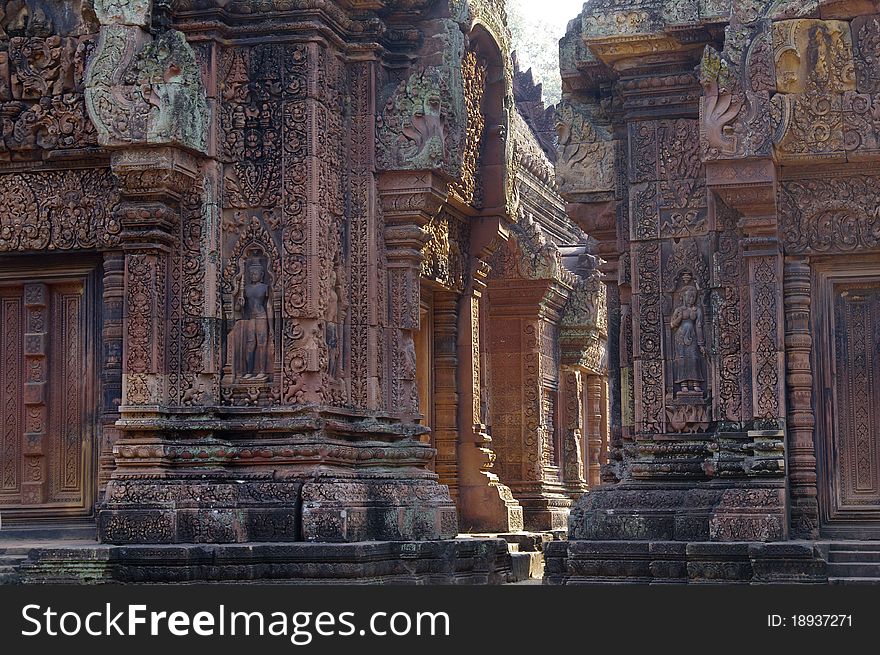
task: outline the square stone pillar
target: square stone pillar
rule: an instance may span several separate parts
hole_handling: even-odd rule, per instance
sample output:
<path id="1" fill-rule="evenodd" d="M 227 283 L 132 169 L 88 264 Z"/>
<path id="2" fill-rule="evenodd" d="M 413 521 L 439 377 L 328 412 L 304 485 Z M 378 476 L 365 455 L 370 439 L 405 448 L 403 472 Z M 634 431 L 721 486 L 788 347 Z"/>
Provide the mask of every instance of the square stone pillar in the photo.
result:
<path id="1" fill-rule="evenodd" d="M 484 298 L 489 267 L 478 258 L 471 272 L 470 283 L 459 301 L 458 353 L 459 407 L 459 489 L 462 527 L 467 532 L 509 532 L 522 530 L 524 526 L 523 509 L 515 499 L 509 487 L 500 481 L 495 468 L 497 454 L 489 430 L 489 420 L 483 400 L 484 386 L 483 337 L 484 331 L 481 321 L 484 314 L 481 308 Z"/>

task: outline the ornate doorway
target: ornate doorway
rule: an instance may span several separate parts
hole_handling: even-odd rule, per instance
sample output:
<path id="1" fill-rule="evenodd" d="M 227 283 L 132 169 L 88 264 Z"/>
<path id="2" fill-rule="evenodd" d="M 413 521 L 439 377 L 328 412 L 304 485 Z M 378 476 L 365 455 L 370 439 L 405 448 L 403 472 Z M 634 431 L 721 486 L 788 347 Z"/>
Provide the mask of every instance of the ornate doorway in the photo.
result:
<path id="1" fill-rule="evenodd" d="M 880 277 L 837 277 L 832 274 L 821 277 L 823 306 L 819 313 L 825 325 L 826 346 L 817 350 L 824 353 L 820 389 L 824 389 L 820 428 L 822 457 L 820 461 L 823 535 L 838 538 L 880 538 Z"/>
<path id="2" fill-rule="evenodd" d="M 71 270 L 55 273 L 42 268 L 40 272 L 0 273 L 0 509 L 4 523 L 22 519 L 60 519 L 91 515 L 96 496 L 95 474 L 94 371 L 92 346 L 95 342 L 92 277 L 88 270 Z"/>

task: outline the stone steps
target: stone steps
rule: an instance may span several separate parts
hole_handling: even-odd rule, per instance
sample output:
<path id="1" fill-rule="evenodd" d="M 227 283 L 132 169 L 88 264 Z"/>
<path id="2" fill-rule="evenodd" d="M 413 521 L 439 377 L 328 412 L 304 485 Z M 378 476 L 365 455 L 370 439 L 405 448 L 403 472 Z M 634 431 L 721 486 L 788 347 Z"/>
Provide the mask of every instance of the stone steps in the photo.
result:
<path id="1" fill-rule="evenodd" d="M 26 557 L 29 553 L 32 547 L 33 546 L 16 546 L 4 547 L 0 541 L 0 562 L 3 558 L 10 557 Z"/>
<path id="2" fill-rule="evenodd" d="M 844 551 L 860 551 L 873 553 L 880 557 L 880 542 L 876 541 L 847 541 L 843 542 L 833 542 L 831 545 L 831 552 Z"/>
<path id="3" fill-rule="evenodd" d="M 869 551 L 848 550 L 832 550 L 829 554 L 829 563 L 868 563 L 872 562 L 880 563 L 880 552 L 876 553 L 875 559 L 871 559 L 870 556 L 875 554 Z"/>
<path id="4" fill-rule="evenodd" d="M 532 580 L 536 580 L 540 581 L 543 576 L 544 566 L 543 552 L 518 552 L 510 551 L 511 558 L 512 570 L 514 579 L 516 583 Z"/>
<path id="5" fill-rule="evenodd" d="M 869 586 L 880 585 L 880 578 L 833 578 L 829 577 L 829 584 L 842 585 L 854 585 Z"/>
<path id="6" fill-rule="evenodd" d="M 880 584 L 880 546 L 875 542 L 848 542 L 831 545 L 828 554 L 828 563 L 827 567 L 829 582 L 833 584 Z"/>
<path id="7" fill-rule="evenodd" d="M 856 578 L 876 578 L 880 581 L 880 564 L 874 563 L 844 562 L 829 563 L 828 568 L 829 577 Z"/>
<path id="8" fill-rule="evenodd" d="M 31 541 L 97 541 L 96 526 L 93 521 L 84 521 L 59 523 L 53 522 L 42 524 L 12 524 L 4 521 L 0 533 L 0 553 L 4 548 L 4 543 L 12 542 Z"/>
<path id="9" fill-rule="evenodd" d="M 546 544 L 564 537 L 564 532 L 560 535 L 550 532 L 520 532 L 516 533 L 499 534 L 498 537 L 507 541 L 512 562 L 513 584 L 540 584 L 543 578 L 545 560 L 543 551 Z"/>
<path id="10" fill-rule="evenodd" d="M 488 537 L 502 539 L 507 542 L 508 550 L 511 560 L 512 573 L 508 584 L 540 584 L 543 579 L 544 571 L 544 548 L 547 544 L 564 537 L 566 533 L 544 532 L 523 532 L 510 533 L 476 533 L 467 536 L 472 537 Z"/>

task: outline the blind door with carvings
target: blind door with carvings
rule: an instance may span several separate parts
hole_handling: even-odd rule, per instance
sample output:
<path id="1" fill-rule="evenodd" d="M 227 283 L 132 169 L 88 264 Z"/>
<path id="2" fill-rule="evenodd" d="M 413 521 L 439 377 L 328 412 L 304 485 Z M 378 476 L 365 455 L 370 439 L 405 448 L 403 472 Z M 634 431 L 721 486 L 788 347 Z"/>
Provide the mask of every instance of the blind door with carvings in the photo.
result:
<path id="1" fill-rule="evenodd" d="M 880 528 L 880 280 L 847 282 L 833 285 L 833 381 L 830 462 L 830 505 L 825 520 L 833 526 L 843 524 L 840 536 L 875 536 Z"/>
<path id="2" fill-rule="evenodd" d="M 93 502 L 92 432 L 87 425 L 86 389 L 90 372 L 87 359 L 85 288 L 84 279 L 60 279 L 41 281 L 11 281 L 0 279 L 0 435 L 0 509 L 3 519 L 69 517 L 91 513 Z"/>

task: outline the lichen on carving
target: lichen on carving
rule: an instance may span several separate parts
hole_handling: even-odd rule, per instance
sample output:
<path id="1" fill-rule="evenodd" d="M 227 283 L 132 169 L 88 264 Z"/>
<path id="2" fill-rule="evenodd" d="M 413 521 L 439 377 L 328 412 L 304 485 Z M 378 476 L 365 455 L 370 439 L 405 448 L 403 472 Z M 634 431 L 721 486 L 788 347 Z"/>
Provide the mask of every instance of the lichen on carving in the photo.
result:
<path id="1" fill-rule="evenodd" d="M 86 75 L 86 105 L 98 131 L 99 144 L 106 146 L 117 146 L 136 143 L 153 144 L 177 144 L 201 152 L 206 151 L 208 107 L 195 55 L 182 33 L 174 30 L 161 31 L 154 36 L 141 27 L 123 24 L 116 17 L 122 3 L 113 3 L 105 14 L 99 14 L 102 24 L 98 45 Z"/>
<path id="2" fill-rule="evenodd" d="M 377 119 L 377 156 L 379 165 L 387 170 L 406 169 L 448 169 L 456 174 L 455 164 L 459 150 L 459 138 L 456 114 L 450 103 L 450 93 L 441 68 L 429 67 L 415 72 L 406 80 L 402 82 L 388 100 L 382 113 Z"/>
<path id="3" fill-rule="evenodd" d="M 556 126 L 558 140 L 556 170 L 556 179 L 561 193 L 576 193 L 610 191 L 614 189 L 615 153 L 615 145 L 610 132 L 583 108 L 576 108 L 571 103 L 562 102 L 557 109 Z"/>
<path id="4" fill-rule="evenodd" d="M 152 0 L 94 0 L 94 7 L 95 13 L 102 25 L 108 25 L 112 24 L 148 27 L 150 22 L 152 5 Z"/>

